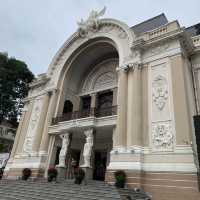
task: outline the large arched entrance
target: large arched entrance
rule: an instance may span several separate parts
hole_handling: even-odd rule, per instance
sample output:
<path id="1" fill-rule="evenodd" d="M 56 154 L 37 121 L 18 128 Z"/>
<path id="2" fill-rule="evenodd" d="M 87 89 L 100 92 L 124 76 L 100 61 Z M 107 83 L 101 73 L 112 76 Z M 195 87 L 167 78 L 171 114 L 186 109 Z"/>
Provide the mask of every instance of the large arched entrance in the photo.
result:
<path id="1" fill-rule="evenodd" d="M 76 160 L 76 166 L 80 166 L 84 165 L 84 146 L 87 140 L 86 132 L 92 129 L 92 135 L 93 141 L 92 152 L 90 156 L 91 170 L 90 177 L 96 180 L 104 180 L 105 176 L 106 168 L 109 163 L 110 153 L 113 147 L 112 141 L 113 129 L 115 126 L 116 121 L 117 83 L 117 69 L 119 66 L 119 60 L 118 51 L 111 40 L 104 38 L 98 38 L 100 39 L 91 40 L 82 46 L 76 53 L 69 67 L 66 66 L 65 76 L 61 84 L 59 100 L 57 103 L 57 117 L 54 118 L 55 125 L 60 125 L 63 133 L 70 133 L 70 141 L 68 147 L 68 152 L 65 156 L 65 162 L 66 170 L 64 176 L 67 178 L 72 178 L 73 169 L 71 165 L 72 161 Z M 55 164 L 58 164 L 60 148 L 62 149 L 62 139 L 59 135 L 55 138 L 57 146 L 57 155 L 54 159 Z M 90 119 L 98 120 L 98 124 L 91 124 Z"/>

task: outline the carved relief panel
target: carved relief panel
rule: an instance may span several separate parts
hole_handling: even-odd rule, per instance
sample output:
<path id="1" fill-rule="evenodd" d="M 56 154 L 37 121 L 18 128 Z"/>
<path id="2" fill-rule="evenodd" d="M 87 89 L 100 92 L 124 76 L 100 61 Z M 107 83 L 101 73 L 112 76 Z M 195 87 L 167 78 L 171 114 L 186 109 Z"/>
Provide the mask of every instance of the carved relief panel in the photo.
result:
<path id="1" fill-rule="evenodd" d="M 28 153 L 32 152 L 33 143 L 35 134 L 36 134 L 37 127 L 41 112 L 42 108 L 42 98 L 38 99 L 36 99 L 35 98 L 34 103 L 30 119 L 28 128 L 27 133 L 24 144 L 23 149 L 25 153 Z"/>
<path id="2" fill-rule="evenodd" d="M 168 123 L 167 121 L 165 122 L 153 123 L 152 126 L 152 139 L 153 149 L 157 151 L 170 150 L 170 151 L 173 150 L 174 140 L 173 132 L 172 130 L 172 126 L 170 120 Z"/>
<path id="3" fill-rule="evenodd" d="M 165 77 L 160 75 L 159 75 L 153 80 L 152 87 L 152 93 L 153 101 L 159 110 L 163 110 L 163 108 L 164 108 L 167 101 L 168 96 L 168 92 L 167 81 Z"/>
<path id="4" fill-rule="evenodd" d="M 173 116 L 172 91 L 171 91 L 170 67 L 166 59 L 165 61 L 157 63 L 151 65 L 149 69 L 149 87 L 150 93 L 149 91 L 150 99 L 150 122 L 151 132 L 150 137 L 152 149 L 154 151 L 172 151 L 175 144 L 175 132 Z"/>
<path id="5" fill-rule="evenodd" d="M 111 59 L 103 62 L 102 62 L 96 66 L 94 68 L 89 74 L 84 82 L 82 89 L 82 93 L 93 92 L 99 90 L 103 90 L 108 88 L 112 88 L 117 86 L 117 76 L 116 69 L 118 66 L 118 60 L 116 59 Z"/>

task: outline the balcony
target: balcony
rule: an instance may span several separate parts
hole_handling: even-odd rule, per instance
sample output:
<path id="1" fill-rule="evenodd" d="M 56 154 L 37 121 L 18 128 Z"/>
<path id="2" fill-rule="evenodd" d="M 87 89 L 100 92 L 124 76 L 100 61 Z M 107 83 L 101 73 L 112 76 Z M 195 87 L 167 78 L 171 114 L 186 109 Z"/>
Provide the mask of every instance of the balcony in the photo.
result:
<path id="1" fill-rule="evenodd" d="M 99 108 L 89 108 L 91 109 L 77 111 L 65 114 L 52 119 L 52 125 L 55 125 L 59 123 L 60 122 L 73 120 L 78 119 L 90 117 L 94 117 L 99 118 L 109 116 L 116 115 L 117 113 L 117 106 L 111 106 L 113 107 Z"/>

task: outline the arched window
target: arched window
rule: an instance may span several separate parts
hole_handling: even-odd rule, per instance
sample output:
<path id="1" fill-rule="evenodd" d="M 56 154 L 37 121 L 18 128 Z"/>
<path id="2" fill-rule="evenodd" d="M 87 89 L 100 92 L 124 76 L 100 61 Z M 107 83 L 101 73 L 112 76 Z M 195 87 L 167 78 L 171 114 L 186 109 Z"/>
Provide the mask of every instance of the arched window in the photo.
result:
<path id="1" fill-rule="evenodd" d="M 73 105 L 71 101 L 70 100 L 66 100 L 64 104 L 63 113 L 64 114 L 72 113 L 73 109 Z"/>
<path id="2" fill-rule="evenodd" d="M 98 101 L 97 99 L 98 104 L 96 112 L 96 116 L 99 117 L 107 116 L 112 115 L 112 108 L 113 96 L 113 92 L 111 91 L 107 91 L 109 92 L 100 93 L 98 96 Z"/>
<path id="3" fill-rule="evenodd" d="M 98 108 L 100 109 L 104 109 L 112 107 L 113 97 L 113 92 L 111 91 L 107 92 L 106 92 L 98 95 Z"/>

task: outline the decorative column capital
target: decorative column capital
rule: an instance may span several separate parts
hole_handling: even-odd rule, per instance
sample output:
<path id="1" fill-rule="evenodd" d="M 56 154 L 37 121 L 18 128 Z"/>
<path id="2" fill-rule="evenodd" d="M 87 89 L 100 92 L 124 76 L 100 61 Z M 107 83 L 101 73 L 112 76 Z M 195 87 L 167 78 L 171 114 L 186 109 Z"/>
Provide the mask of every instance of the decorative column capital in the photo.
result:
<path id="1" fill-rule="evenodd" d="M 127 64 L 123 65 L 123 67 L 119 67 L 116 69 L 118 72 L 122 70 L 126 72 L 130 70 L 130 69 L 135 70 L 136 69 L 141 70 L 142 68 L 142 64 L 137 62 L 128 62 L 130 63 L 125 63 Z"/>
<path id="2" fill-rule="evenodd" d="M 85 136 L 87 137 L 91 135 L 93 135 L 93 133 L 94 129 L 92 128 L 87 128 L 89 129 L 85 129 L 84 132 Z"/>

